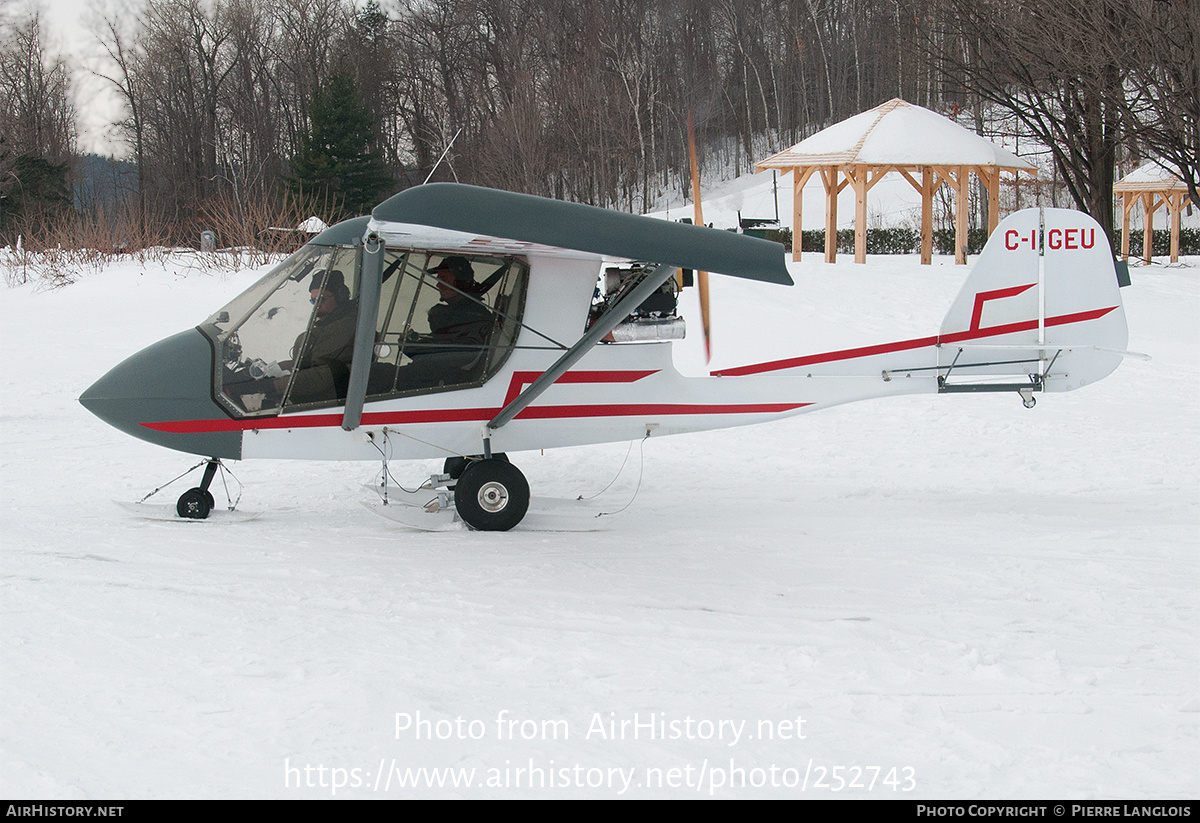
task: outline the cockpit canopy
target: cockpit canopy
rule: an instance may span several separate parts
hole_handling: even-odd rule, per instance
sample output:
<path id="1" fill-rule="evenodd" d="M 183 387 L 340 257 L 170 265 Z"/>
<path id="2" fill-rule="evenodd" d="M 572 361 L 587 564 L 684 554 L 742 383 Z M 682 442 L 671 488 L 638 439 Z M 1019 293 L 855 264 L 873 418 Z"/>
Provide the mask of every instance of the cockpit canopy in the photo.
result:
<path id="1" fill-rule="evenodd" d="M 235 417 L 270 416 L 285 411 L 334 406 L 345 403 L 358 320 L 362 258 L 362 245 L 324 245 L 309 243 L 199 326 L 215 348 L 214 397 Z M 499 370 L 515 346 L 524 304 L 529 268 L 523 257 L 394 248 L 386 248 L 366 400 L 371 401 L 482 385 Z"/>

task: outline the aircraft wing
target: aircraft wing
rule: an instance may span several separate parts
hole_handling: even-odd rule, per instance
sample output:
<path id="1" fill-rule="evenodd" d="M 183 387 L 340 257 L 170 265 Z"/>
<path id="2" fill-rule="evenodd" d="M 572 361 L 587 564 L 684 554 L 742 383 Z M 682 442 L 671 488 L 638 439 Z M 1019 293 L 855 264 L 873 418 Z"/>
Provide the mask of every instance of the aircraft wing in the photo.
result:
<path id="1" fill-rule="evenodd" d="M 744 235 L 550 199 L 459 184 L 435 183 L 406 189 L 378 205 L 371 214 L 375 221 L 416 225 L 616 257 L 713 272 L 764 282 L 792 285 L 780 244 Z"/>

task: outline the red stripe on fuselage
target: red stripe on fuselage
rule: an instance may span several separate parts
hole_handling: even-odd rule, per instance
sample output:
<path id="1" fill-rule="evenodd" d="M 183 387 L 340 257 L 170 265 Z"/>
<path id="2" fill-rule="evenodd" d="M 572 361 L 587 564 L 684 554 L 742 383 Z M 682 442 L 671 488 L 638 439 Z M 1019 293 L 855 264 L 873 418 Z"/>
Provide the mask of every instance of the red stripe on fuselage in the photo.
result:
<path id="1" fill-rule="evenodd" d="M 1030 320 L 981 329 L 976 329 L 939 336 L 939 343 L 952 343 L 961 341 L 1008 334 L 1024 331 L 1036 330 L 1038 326 L 1038 320 Z M 1092 320 L 1103 316 L 1118 308 L 1114 307 L 1099 309 L 1047 318 L 1044 324 L 1048 327 Z"/>
<path id="2" fill-rule="evenodd" d="M 711 372 L 711 376 L 740 376 L 785 369 L 820 363 L 839 361 L 880 354 L 926 347 L 937 343 L 939 339 L 935 336 L 824 353 L 727 369 Z"/>
<path id="3" fill-rule="evenodd" d="M 886 353 L 916 349 L 943 343 L 952 343 L 1038 329 L 1038 320 L 1021 321 L 1021 322 L 936 336 L 823 353 L 801 357 L 750 365 L 711 372 L 712 376 L 742 376 L 794 368 L 813 364 L 842 361 Z M 1044 324 L 1048 327 L 1092 320 L 1105 316 L 1118 307 L 1109 307 L 1047 318 Z"/>
<path id="4" fill-rule="evenodd" d="M 689 405 L 685 404 L 627 404 L 605 405 L 531 406 L 517 415 L 516 419 L 542 419 L 653 415 L 746 414 L 769 414 L 782 413 L 807 406 L 813 403 L 765 403 L 761 404 Z"/>
<path id="5" fill-rule="evenodd" d="M 523 410 L 515 419 L 560 419 L 649 415 L 747 414 L 770 414 L 787 412 L 811 404 L 807 403 L 768 403 L 764 404 L 594 404 L 547 406 L 532 406 Z M 338 427 L 342 423 L 342 413 L 326 413 L 240 420 L 221 419 L 149 422 L 142 425 L 153 430 L 172 433 L 206 433 L 210 432 Z M 502 409 L 488 407 L 363 413 L 360 426 L 405 425 L 428 423 L 488 421 Z M 556 383 L 631 383 L 656 373 L 658 370 L 566 372 Z M 542 372 L 517 372 L 512 375 L 504 403 L 505 407 L 520 393 L 521 389 L 541 376 Z"/>
<path id="6" fill-rule="evenodd" d="M 531 406 L 522 411 L 515 419 L 570 419 L 594 417 L 615 417 L 644 415 L 757 414 L 777 414 L 804 407 L 812 403 L 765 403 L 761 404 L 634 404 Z M 228 431 L 316 428 L 331 428 L 341 425 L 341 414 L 321 414 L 244 420 L 221 419 L 153 422 L 140 424 L 153 430 L 174 433 L 202 433 Z M 474 409 L 440 409 L 403 412 L 385 412 L 363 413 L 361 426 L 404 425 L 427 423 L 488 421 L 499 412 L 500 408 L 478 408 Z"/>
<path id="7" fill-rule="evenodd" d="M 656 373 L 660 370 L 633 371 L 594 371 L 566 372 L 556 380 L 554 384 L 611 383 L 631 383 Z M 538 379 L 544 373 L 536 371 L 522 371 L 513 373 L 503 404 L 505 407 L 520 394 L 524 387 Z"/>

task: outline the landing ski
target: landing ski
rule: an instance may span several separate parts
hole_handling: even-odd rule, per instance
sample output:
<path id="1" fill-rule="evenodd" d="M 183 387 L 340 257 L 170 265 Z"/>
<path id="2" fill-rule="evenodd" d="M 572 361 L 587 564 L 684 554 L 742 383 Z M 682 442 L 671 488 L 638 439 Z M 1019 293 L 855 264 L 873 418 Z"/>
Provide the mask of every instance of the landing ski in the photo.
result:
<path id="1" fill-rule="evenodd" d="M 607 522 L 600 512 L 580 501 L 549 499 L 538 499 L 531 502 L 531 508 L 513 531 L 570 532 L 584 532 L 599 531 L 607 528 Z M 459 518 L 452 505 L 447 508 L 428 508 L 399 501 L 389 490 L 389 502 L 385 504 L 382 499 L 378 501 L 362 501 L 365 508 L 382 517 L 412 528 L 431 532 L 454 531 L 469 531 L 469 527 Z"/>
<path id="2" fill-rule="evenodd" d="M 227 509 L 214 508 L 205 519 L 185 518 L 179 516 L 174 504 L 161 504 L 120 501 L 112 501 L 122 508 L 138 517 L 149 520 L 194 523 L 238 523 L 253 520 L 260 516 L 262 512 L 247 511 L 238 509 L 231 511 Z"/>

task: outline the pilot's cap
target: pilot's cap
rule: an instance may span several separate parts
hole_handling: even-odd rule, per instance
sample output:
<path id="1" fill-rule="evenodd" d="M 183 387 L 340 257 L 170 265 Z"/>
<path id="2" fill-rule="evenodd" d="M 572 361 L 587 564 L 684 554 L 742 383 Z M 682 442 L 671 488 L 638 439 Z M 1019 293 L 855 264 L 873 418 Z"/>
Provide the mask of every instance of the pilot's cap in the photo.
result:
<path id="1" fill-rule="evenodd" d="M 345 283 L 344 274 L 339 270 L 332 270 L 327 273 L 321 272 L 314 274 L 310 282 L 309 291 L 321 289 L 332 293 L 339 303 L 347 303 L 349 298 L 349 291 Z"/>
<path id="2" fill-rule="evenodd" d="M 436 274 L 445 271 L 450 271 L 454 276 L 456 283 L 474 282 L 474 272 L 470 263 L 465 257 L 455 255 L 444 258 L 431 272 Z"/>

